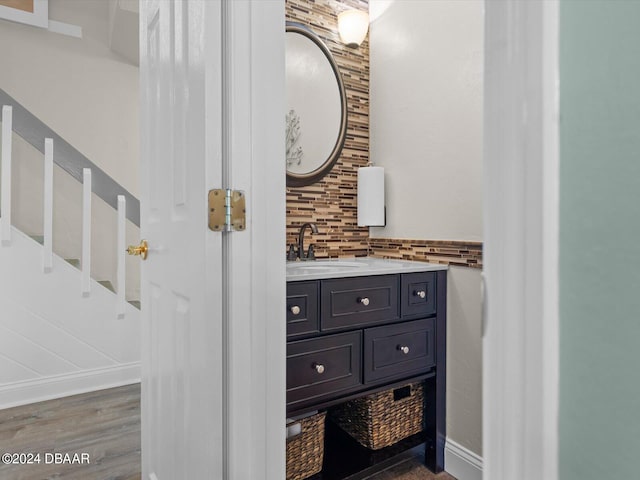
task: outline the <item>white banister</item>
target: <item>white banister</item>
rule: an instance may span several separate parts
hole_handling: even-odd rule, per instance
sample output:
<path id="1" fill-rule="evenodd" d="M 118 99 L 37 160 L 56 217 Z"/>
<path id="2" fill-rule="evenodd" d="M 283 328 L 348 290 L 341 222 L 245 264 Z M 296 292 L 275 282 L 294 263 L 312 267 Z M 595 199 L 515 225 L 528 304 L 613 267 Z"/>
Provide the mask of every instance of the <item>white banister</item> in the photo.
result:
<path id="1" fill-rule="evenodd" d="M 53 262 L 53 252 L 52 248 L 53 240 L 53 139 L 47 137 L 45 141 L 44 180 L 44 201 L 43 224 L 43 269 L 46 274 L 52 270 Z"/>
<path id="2" fill-rule="evenodd" d="M 83 296 L 87 296 L 90 294 L 91 254 L 91 203 L 92 189 L 91 168 L 83 168 L 83 193 L 82 216 L 82 252 L 81 265 L 82 269 L 81 276 L 81 291 Z"/>
<path id="3" fill-rule="evenodd" d="M 124 318 L 126 309 L 126 292 L 125 269 L 126 215 L 126 199 L 124 195 L 118 195 L 117 198 L 117 318 Z"/>
<path id="4" fill-rule="evenodd" d="M 11 172 L 12 168 L 12 106 L 5 105 L 2 109 L 2 142 L 1 151 L 2 155 L 1 168 L 2 178 L 0 188 L 1 188 L 0 207 L 0 242 L 4 245 L 8 245 L 11 240 L 11 182 L 12 176 Z"/>

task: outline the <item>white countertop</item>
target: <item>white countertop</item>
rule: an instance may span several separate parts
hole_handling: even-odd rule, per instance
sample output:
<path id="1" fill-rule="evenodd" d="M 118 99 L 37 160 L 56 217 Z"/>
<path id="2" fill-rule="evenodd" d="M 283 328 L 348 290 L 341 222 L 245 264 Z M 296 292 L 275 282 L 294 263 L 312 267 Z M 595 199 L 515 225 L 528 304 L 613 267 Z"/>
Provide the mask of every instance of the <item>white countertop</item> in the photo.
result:
<path id="1" fill-rule="evenodd" d="M 296 281 L 377 275 L 447 270 L 447 265 L 435 264 L 423 262 L 367 257 L 359 257 L 355 258 L 346 258 L 323 260 L 287 262 L 286 269 L 286 275 L 287 281 Z"/>

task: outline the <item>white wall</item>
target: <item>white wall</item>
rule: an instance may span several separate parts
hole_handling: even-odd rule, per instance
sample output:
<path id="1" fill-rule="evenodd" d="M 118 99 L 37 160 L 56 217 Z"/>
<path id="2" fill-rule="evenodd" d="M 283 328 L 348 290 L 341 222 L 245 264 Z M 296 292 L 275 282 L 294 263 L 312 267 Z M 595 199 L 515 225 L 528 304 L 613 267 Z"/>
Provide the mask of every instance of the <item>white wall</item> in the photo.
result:
<path id="1" fill-rule="evenodd" d="M 482 241 L 482 205 L 483 25 L 483 2 L 476 0 L 440 1 L 407 1 L 371 0 L 370 60 L 371 64 L 370 116 L 371 158 L 374 164 L 385 167 L 387 227 L 371 229 L 371 237 Z M 479 456 L 482 452 L 482 379 L 480 270 L 451 266 L 448 277 L 448 335 L 447 432 L 449 439 Z"/>
<path id="2" fill-rule="evenodd" d="M 134 195 L 138 192 L 139 129 L 138 124 L 138 68 L 112 53 L 108 47 L 108 1 L 50 0 L 50 19 L 83 26 L 83 39 L 64 36 L 33 27 L 0 20 L 0 86 L 23 105 Z M 28 234 L 41 234 L 42 155 L 29 145 L 14 138 L 16 164 L 14 168 L 14 224 Z M 80 205 L 79 184 L 62 172 L 56 172 L 54 203 L 54 250 L 65 258 L 80 258 Z M 94 254 L 92 260 L 93 278 L 115 282 L 115 211 L 103 203 L 96 200 L 94 210 Z M 128 298 L 138 299 L 138 259 L 128 261 Z M 135 243 L 138 236 L 137 228 L 129 228 L 128 239 Z"/>
<path id="3" fill-rule="evenodd" d="M 79 271 L 58 257 L 54 258 L 52 271 L 45 274 L 42 268 L 42 247 L 14 228 L 10 246 L 0 246 L 0 373 L 0 409 L 140 381 L 140 312 L 128 304 L 124 319 L 118 319 L 116 313 L 116 296 L 95 282 L 91 286 L 91 294 L 87 297 L 81 296 Z"/>
<path id="4" fill-rule="evenodd" d="M 481 180 L 482 150 L 483 32 L 483 3 L 478 0 L 459 0 L 403 1 L 371 0 L 370 7 L 372 20 L 370 38 L 371 84 L 370 130 L 371 160 L 374 164 L 385 167 L 386 185 L 387 227 L 372 229 L 372 237 L 411 238 L 482 241 Z"/>

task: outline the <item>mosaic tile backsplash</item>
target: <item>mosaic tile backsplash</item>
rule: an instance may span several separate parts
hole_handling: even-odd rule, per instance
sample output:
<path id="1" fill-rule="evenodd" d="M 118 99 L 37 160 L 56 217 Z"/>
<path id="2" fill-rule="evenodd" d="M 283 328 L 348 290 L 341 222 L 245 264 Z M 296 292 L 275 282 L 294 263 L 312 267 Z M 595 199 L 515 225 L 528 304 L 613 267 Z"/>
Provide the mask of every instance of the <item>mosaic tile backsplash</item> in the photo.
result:
<path id="1" fill-rule="evenodd" d="M 375 257 L 422 261 L 431 263 L 478 268 L 482 268 L 482 242 L 476 242 L 403 239 L 370 238 L 369 245 L 371 250 L 370 254 Z"/>
<path id="2" fill-rule="evenodd" d="M 312 221 L 318 226 L 319 233 L 311 235 L 308 229 L 306 233 L 307 246 L 309 239 L 316 245 L 316 257 L 321 258 L 347 256 L 363 256 L 367 254 L 368 227 L 357 227 L 357 169 L 367 165 L 369 158 L 369 53 L 368 38 L 357 48 L 351 48 L 341 43 L 337 29 L 337 14 L 346 9 L 368 10 L 368 0 L 286 0 L 286 19 L 303 24 L 315 32 L 324 42 L 332 53 L 341 72 L 346 91 L 348 112 L 346 141 L 340 157 L 331 172 L 320 181 L 312 185 L 303 187 L 288 187 L 286 196 L 287 220 L 287 244 L 297 243 L 297 234 L 301 224 Z"/>

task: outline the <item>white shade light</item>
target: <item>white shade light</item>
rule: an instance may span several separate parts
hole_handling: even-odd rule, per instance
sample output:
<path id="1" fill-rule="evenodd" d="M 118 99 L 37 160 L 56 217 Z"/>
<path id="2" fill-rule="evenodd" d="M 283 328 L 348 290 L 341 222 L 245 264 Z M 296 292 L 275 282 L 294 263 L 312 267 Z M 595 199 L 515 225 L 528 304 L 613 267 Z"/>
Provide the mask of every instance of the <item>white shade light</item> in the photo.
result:
<path id="1" fill-rule="evenodd" d="M 358 226 L 385 226 L 385 203 L 384 180 L 384 167 L 371 167 L 358 168 L 357 187 L 357 220 Z"/>
<path id="2" fill-rule="evenodd" d="M 338 29 L 342 42 L 351 47 L 357 47 L 363 42 L 367 34 L 369 25 L 369 16 L 367 12 L 358 10 L 347 10 L 338 14 Z"/>

